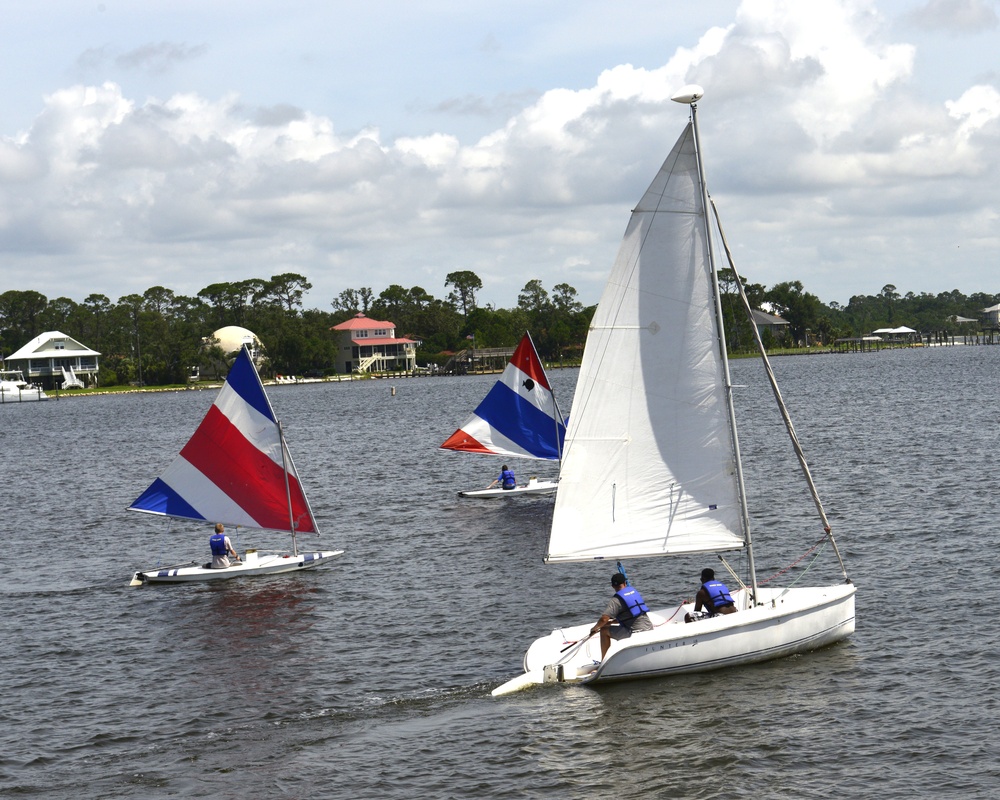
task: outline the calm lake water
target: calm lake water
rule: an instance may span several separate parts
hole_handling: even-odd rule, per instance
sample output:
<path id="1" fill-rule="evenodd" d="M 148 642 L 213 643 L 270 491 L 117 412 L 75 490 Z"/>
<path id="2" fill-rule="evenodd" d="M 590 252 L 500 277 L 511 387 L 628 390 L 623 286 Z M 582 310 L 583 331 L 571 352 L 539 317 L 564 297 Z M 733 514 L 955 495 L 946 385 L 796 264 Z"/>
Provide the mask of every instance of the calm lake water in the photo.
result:
<path id="1" fill-rule="evenodd" d="M 268 389 L 323 530 L 322 544 L 347 550 L 339 560 L 310 573 L 197 586 L 129 588 L 133 570 L 207 555 L 209 530 L 123 510 L 177 453 L 214 399 L 213 391 L 91 397 L 0 407 L 0 440 L 6 461 L 0 583 L 0 796 L 34 798 L 594 798 L 614 796 L 693 798 L 991 797 L 1000 783 L 1000 758 L 992 741 L 1000 658 L 993 622 L 1000 600 L 995 574 L 1000 347 L 951 347 L 777 359 L 773 363 L 857 592 L 858 629 L 852 639 L 823 651 L 748 668 L 603 687 L 547 687 L 494 699 L 489 690 L 518 673 L 525 646 L 557 624 L 596 617 L 606 601 L 611 565 L 543 565 L 552 500 L 460 501 L 457 490 L 487 485 L 501 465 L 497 460 L 435 449 L 475 407 L 496 377 L 437 378 L 278 387 Z M 734 362 L 759 574 L 765 578 L 799 558 L 819 530 L 755 361 Z M 653 604 L 667 606 L 692 593 L 705 558 L 629 562 L 629 576 Z M 550 375 L 567 413 L 577 371 Z M 514 462 L 518 476 L 555 477 L 553 466 Z M 285 544 L 241 533 L 236 546 Z M 769 416 L 751 423 L 747 413 L 765 405 Z"/>

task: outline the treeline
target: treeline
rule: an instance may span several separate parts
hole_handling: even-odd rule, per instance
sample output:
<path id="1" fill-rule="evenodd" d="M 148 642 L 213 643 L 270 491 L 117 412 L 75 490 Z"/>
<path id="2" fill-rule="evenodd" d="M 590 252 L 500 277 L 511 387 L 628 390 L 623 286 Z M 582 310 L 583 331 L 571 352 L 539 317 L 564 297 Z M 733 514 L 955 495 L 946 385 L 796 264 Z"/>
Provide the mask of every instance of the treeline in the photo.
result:
<path id="1" fill-rule="evenodd" d="M 806 291 L 800 281 L 781 282 L 768 289 L 759 284 L 748 284 L 742 279 L 752 307 L 781 317 L 789 323 L 788 330 L 780 339 L 765 331 L 765 346 L 796 347 L 808 341 L 813 344 L 830 344 L 840 338 L 859 337 L 879 328 L 907 326 L 922 333 L 938 333 L 953 335 L 979 330 L 978 323 L 961 323 L 956 318 L 983 320 L 982 310 L 1000 303 L 1000 294 L 975 293 L 967 296 L 956 290 L 937 294 L 908 292 L 904 296 L 891 284 L 886 284 L 878 295 L 854 295 L 845 306 L 835 302 L 825 304 L 816 296 Z M 733 270 L 720 270 L 720 285 L 730 350 L 746 351 L 753 348 L 752 332 L 741 308 Z"/>
<path id="2" fill-rule="evenodd" d="M 210 285 L 191 298 L 159 286 L 112 301 L 105 295 L 92 293 L 81 304 L 63 296 L 52 300 L 35 291 L 8 290 L 0 294 L 0 355 L 8 355 L 43 332 L 57 329 L 101 353 L 99 384 L 107 386 L 139 381 L 152 385 L 184 383 L 191 367 L 207 368 L 225 355 L 206 338 L 219 328 L 235 324 L 253 331 L 266 347 L 270 372 L 282 374 L 328 373 L 335 362 L 336 335 L 329 329 L 359 312 L 395 323 L 397 335 L 418 340 L 417 364 L 444 363 L 449 353 L 465 348 L 473 335 L 478 347 L 513 346 L 528 329 L 544 360 L 573 362 L 580 357 L 594 307 L 583 307 L 574 288 L 564 282 L 547 290 L 539 279 L 529 281 L 519 293 L 516 308 L 499 309 L 476 302 L 482 282 L 473 271 L 456 271 L 446 276 L 444 298 L 436 298 L 420 287 L 390 286 L 377 295 L 368 287 L 343 290 L 331 303 L 331 311 L 303 308 L 303 296 L 313 287 L 302 275 L 288 273 L 271 277 Z M 767 346 L 794 346 L 807 340 L 824 345 L 838 338 L 859 336 L 878 328 L 906 325 L 922 332 L 960 333 L 964 328 L 954 317 L 981 318 L 980 309 L 1000 303 L 1000 295 L 977 293 L 967 297 L 956 290 L 938 295 L 901 293 L 887 284 L 877 296 L 853 296 L 847 305 L 825 304 L 795 280 L 770 287 L 744 283 L 751 305 L 787 319 L 790 328 L 782 340 L 765 333 Z M 733 271 L 722 270 L 719 278 L 730 349 L 740 351 L 752 348 L 752 332 L 740 309 Z"/>
<path id="3" fill-rule="evenodd" d="M 141 382 L 150 385 L 185 383 L 192 367 L 212 371 L 225 355 L 210 338 L 214 331 L 234 324 L 254 332 L 267 350 L 267 371 L 277 374 L 329 373 L 335 361 L 337 337 L 331 328 L 360 312 L 395 323 L 397 335 L 418 340 L 417 363 L 445 363 L 449 353 L 469 346 L 468 336 L 476 336 L 477 347 L 513 346 L 528 329 L 544 359 L 579 356 L 593 309 L 584 309 L 574 288 L 562 283 L 548 292 L 538 280 L 529 281 L 519 295 L 517 308 L 509 310 L 478 306 L 476 296 L 483 283 L 473 272 L 461 271 L 448 274 L 445 285 L 451 292 L 438 299 L 420 287 L 391 286 L 377 295 L 369 288 L 347 289 L 331 301 L 332 311 L 303 308 L 303 296 L 313 287 L 304 276 L 289 273 L 261 279 L 212 284 L 189 298 L 159 285 L 112 301 L 103 294 L 91 294 L 81 304 L 65 297 L 50 300 L 37 291 L 8 290 L 0 294 L 0 357 L 11 354 L 45 331 L 58 330 L 101 353 L 98 383 L 104 386 Z"/>

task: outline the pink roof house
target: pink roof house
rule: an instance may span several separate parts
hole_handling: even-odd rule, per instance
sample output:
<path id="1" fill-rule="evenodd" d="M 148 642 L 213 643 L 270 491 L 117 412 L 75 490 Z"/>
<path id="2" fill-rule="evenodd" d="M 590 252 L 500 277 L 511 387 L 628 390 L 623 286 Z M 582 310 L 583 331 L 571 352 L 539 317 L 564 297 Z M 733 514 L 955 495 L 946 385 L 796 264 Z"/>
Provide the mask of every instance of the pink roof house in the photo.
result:
<path id="1" fill-rule="evenodd" d="M 417 342 L 406 338 L 397 338 L 394 323 L 370 319 L 360 312 L 351 319 L 331 328 L 339 335 L 336 368 L 338 373 L 365 372 L 382 372 L 396 370 L 416 370 L 415 354 Z"/>

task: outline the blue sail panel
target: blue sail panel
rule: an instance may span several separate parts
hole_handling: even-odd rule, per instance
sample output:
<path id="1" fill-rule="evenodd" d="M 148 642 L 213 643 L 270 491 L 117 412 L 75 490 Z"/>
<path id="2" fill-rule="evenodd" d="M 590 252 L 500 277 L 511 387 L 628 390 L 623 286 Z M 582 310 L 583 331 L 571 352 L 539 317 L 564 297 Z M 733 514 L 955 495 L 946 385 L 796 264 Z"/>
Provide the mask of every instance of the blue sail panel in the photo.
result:
<path id="1" fill-rule="evenodd" d="M 146 490 L 146 491 L 129 506 L 129 510 L 133 510 L 185 519 L 202 520 L 206 519 L 172 488 L 158 477 Z"/>

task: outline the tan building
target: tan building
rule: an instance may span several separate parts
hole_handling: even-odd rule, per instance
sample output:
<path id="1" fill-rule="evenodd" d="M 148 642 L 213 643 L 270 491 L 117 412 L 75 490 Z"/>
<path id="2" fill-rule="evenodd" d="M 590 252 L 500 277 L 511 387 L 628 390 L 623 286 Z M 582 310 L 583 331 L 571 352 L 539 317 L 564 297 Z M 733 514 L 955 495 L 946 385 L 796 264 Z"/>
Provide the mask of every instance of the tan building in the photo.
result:
<path id="1" fill-rule="evenodd" d="M 396 336 L 395 325 L 390 322 L 371 319 L 359 312 L 351 319 L 332 328 L 338 335 L 336 369 L 338 373 L 365 372 L 380 372 L 396 370 L 416 370 L 416 341 Z"/>

